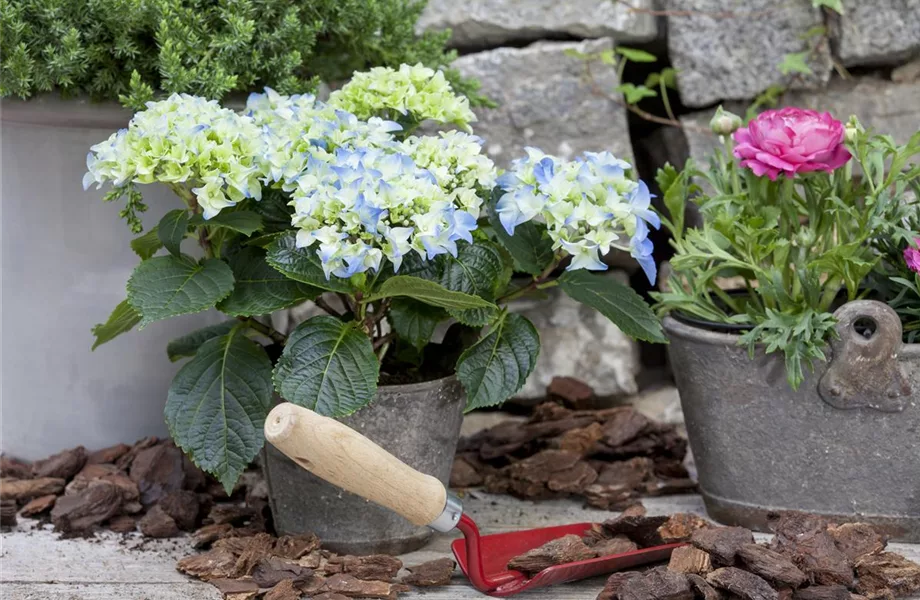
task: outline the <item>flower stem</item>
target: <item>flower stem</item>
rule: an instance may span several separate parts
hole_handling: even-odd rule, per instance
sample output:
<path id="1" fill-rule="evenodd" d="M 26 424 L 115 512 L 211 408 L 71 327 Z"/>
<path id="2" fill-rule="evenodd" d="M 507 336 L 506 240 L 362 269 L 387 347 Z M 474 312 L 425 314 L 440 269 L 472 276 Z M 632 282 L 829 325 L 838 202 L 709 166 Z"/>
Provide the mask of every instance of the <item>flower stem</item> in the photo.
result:
<path id="1" fill-rule="evenodd" d="M 238 317 L 238 319 L 252 329 L 269 338 L 276 343 L 283 346 L 287 342 L 287 337 L 270 326 L 266 325 L 251 317 Z"/>

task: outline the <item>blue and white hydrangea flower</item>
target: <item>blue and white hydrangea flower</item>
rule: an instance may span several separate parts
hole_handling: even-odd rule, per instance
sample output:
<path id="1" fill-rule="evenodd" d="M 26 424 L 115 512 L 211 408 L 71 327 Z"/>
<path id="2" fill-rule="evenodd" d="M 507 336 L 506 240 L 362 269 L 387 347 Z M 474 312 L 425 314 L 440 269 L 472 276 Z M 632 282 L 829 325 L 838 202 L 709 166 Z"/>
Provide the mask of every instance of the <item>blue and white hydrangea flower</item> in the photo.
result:
<path id="1" fill-rule="evenodd" d="M 220 106 L 217 102 L 185 94 L 174 94 L 165 100 L 147 103 L 147 109 L 136 114 L 125 129 L 120 130 L 103 142 L 92 146 L 87 158 L 87 172 L 82 182 L 85 190 L 95 183 L 99 187 L 107 181 L 118 187 L 133 183 L 145 184 L 159 182 L 190 188 L 207 219 L 247 198 L 261 198 L 260 170 L 257 158 L 261 153 L 260 131 L 252 119 Z"/>
<path id="2" fill-rule="evenodd" d="M 504 192 L 495 206 L 498 218 L 507 232 L 512 235 L 516 227 L 529 221 L 544 222 L 555 249 L 561 249 L 572 257 L 568 269 L 607 270 L 601 258 L 612 249 L 619 249 L 630 253 L 639 263 L 651 283 L 655 282 L 657 271 L 652 255 L 653 247 L 648 237 L 649 227 L 660 228 L 660 219 L 650 207 L 651 196 L 646 183 L 628 178 L 631 165 L 608 152 L 587 152 L 573 161 L 565 161 L 534 148 L 526 148 L 527 157 L 515 160 L 510 170 L 498 179 L 498 185 Z"/>

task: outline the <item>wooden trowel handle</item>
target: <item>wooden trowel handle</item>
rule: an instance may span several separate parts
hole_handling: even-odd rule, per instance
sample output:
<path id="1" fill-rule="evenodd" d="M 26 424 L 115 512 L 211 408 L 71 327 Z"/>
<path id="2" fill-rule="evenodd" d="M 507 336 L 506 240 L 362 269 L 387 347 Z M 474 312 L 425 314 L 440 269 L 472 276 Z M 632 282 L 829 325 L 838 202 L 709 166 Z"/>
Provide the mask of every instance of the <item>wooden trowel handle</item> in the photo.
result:
<path id="1" fill-rule="evenodd" d="M 326 481 L 398 513 L 416 525 L 430 525 L 441 517 L 447 503 L 447 493 L 442 483 L 434 477 L 416 471 L 362 435 L 338 421 L 319 415 L 308 409 L 289 403 L 281 403 L 269 413 L 264 429 L 266 439 L 300 466 Z"/>

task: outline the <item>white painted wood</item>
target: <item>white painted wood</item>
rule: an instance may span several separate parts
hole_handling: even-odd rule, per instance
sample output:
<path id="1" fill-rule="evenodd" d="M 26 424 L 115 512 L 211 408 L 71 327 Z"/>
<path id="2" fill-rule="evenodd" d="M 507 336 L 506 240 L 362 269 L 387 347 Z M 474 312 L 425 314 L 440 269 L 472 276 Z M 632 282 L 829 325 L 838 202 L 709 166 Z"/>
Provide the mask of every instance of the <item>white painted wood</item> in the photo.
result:
<path id="1" fill-rule="evenodd" d="M 342 423 L 291 403 L 281 403 L 269 413 L 264 426 L 266 440 L 300 466 L 328 482 L 400 514 L 414 524 L 423 526 L 433 522 L 440 516 L 446 505 L 446 491 L 443 484 L 435 477 L 416 471 L 370 440 Z"/>
<path id="2" fill-rule="evenodd" d="M 3 585 L 1 595 L 6 600 L 221 600 L 224 596 L 213 586 L 200 582 L 194 585 L 188 584 L 122 584 L 86 583 L 50 584 L 37 583 L 26 584 L 16 583 Z"/>

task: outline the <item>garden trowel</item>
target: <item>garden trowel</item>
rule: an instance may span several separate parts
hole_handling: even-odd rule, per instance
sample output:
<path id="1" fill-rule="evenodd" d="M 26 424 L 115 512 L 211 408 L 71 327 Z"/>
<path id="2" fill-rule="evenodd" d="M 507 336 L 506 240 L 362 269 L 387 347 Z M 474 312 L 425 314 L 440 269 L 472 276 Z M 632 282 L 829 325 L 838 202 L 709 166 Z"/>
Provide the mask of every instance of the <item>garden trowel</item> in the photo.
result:
<path id="1" fill-rule="evenodd" d="M 365 437 L 341 423 L 294 404 L 282 403 L 271 411 L 264 426 L 266 439 L 295 462 L 318 477 L 397 513 L 416 525 L 424 525 L 442 533 L 457 528 L 465 536 L 452 542 L 452 550 L 463 572 L 478 590 L 492 596 L 508 596 L 530 589 L 568 582 L 667 559 L 674 548 L 683 544 L 671 544 L 548 567 L 530 577 L 506 566 L 511 559 L 550 541 L 570 534 L 585 535 L 592 527 L 591 522 L 488 535 L 481 535 L 475 522 L 463 512 L 460 501 L 436 478 L 416 471 Z"/>

